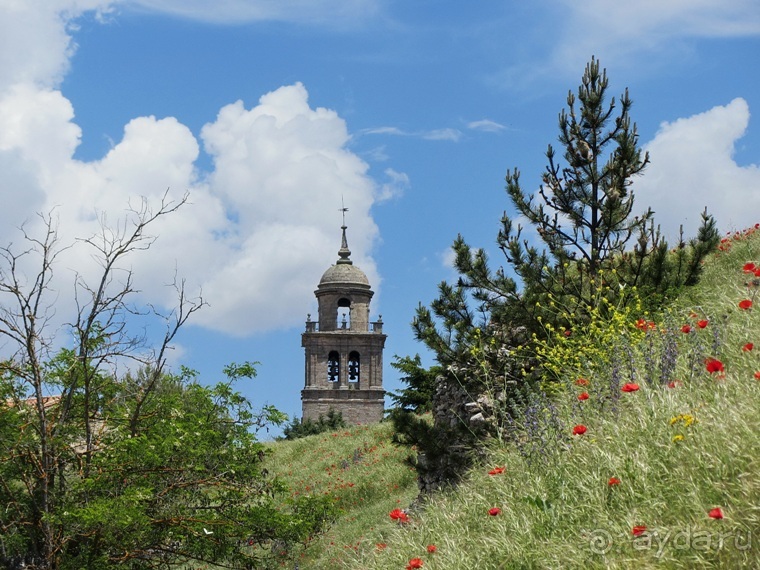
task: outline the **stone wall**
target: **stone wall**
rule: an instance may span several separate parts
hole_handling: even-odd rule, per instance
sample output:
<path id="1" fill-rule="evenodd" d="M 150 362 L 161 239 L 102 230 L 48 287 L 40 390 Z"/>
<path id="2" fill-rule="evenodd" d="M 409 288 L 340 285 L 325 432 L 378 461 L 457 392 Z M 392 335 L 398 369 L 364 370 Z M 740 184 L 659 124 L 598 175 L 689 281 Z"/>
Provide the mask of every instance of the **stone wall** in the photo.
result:
<path id="1" fill-rule="evenodd" d="M 350 425 L 374 423 L 381 421 L 384 415 L 384 390 L 310 390 L 306 389 L 302 391 L 303 420 L 310 419 L 317 422 L 320 415 L 325 416 L 331 409 L 341 414 L 346 423 Z"/>
<path id="2" fill-rule="evenodd" d="M 446 443 L 442 445 L 432 442 L 429 450 L 420 447 L 417 455 L 419 488 L 423 494 L 455 485 L 471 465 L 482 456 L 484 442 L 491 437 L 498 436 L 507 402 L 514 397 L 514 392 L 528 380 L 522 376 L 521 366 L 534 369 L 534 361 L 516 361 L 510 358 L 511 347 L 526 343 L 528 333 L 524 327 L 509 328 L 494 336 L 500 341 L 494 345 L 484 347 L 482 360 L 466 364 L 459 368 L 451 366 L 448 373 L 437 377 L 435 391 L 432 399 L 433 429 L 437 440 Z M 483 375 L 483 364 L 486 360 L 496 373 Z M 498 376 L 503 379 L 496 384 L 492 379 Z"/>
<path id="3" fill-rule="evenodd" d="M 467 406 L 471 399 L 470 394 L 455 380 L 440 375 L 436 380 L 436 387 L 433 402 L 433 410 L 434 428 L 442 444 L 440 448 L 432 449 L 427 451 L 420 449 L 417 455 L 418 487 L 423 494 L 433 492 L 454 484 L 472 463 L 477 454 L 475 434 L 470 430 L 471 425 L 469 419 L 471 415 Z"/>

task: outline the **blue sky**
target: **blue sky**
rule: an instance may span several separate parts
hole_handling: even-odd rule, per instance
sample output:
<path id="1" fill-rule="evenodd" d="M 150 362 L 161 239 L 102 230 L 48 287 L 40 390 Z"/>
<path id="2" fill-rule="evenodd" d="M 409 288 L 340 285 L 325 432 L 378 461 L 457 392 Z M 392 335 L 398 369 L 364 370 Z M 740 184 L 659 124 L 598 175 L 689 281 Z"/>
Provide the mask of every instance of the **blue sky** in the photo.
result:
<path id="1" fill-rule="evenodd" d="M 760 108 L 760 5 L 754 0 L 572 1 L 482 2 L 367 0 L 0 0 L 0 242 L 18 241 L 18 226 L 35 229 L 35 212 L 57 211 L 63 244 L 97 231 L 97 211 L 119 221 L 129 201 L 144 196 L 155 202 L 168 188 L 175 199 L 188 190 L 191 203 L 154 230 L 160 237 L 150 252 L 130 259 L 143 302 L 169 307 L 172 299 L 164 286 L 175 270 L 210 303 L 178 336 L 172 362 L 198 369 L 205 381 L 214 381 L 225 362 L 260 360 L 259 377 L 239 387 L 257 405 L 268 403 L 299 416 L 304 364 L 300 336 L 307 313 L 317 314 L 313 292 L 323 271 L 338 258 L 341 200 L 345 201 L 351 258 L 368 274 L 376 292 L 371 315 L 383 315 L 386 333 L 386 389 L 399 389 L 391 356 L 425 351 L 413 338 L 410 324 L 417 303 L 430 303 L 441 280 L 454 278 L 448 248 L 459 232 L 472 245 L 493 251 L 501 213 L 510 207 L 503 189 L 505 171 L 518 167 L 526 191 L 537 189 L 548 143 L 556 145 L 558 115 L 593 54 L 607 70 L 613 97 L 628 87 L 635 104 L 631 113 L 653 162 L 634 187 L 640 207 L 651 204 L 664 231 L 673 237 L 682 223 L 691 236 L 706 205 L 726 232 L 760 222 L 760 129 L 751 114 Z M 56 275 L 58 319 L 71 314 L 71 275 L 96 275 L 89 256 L 79 244 L 64 255 Z"/>

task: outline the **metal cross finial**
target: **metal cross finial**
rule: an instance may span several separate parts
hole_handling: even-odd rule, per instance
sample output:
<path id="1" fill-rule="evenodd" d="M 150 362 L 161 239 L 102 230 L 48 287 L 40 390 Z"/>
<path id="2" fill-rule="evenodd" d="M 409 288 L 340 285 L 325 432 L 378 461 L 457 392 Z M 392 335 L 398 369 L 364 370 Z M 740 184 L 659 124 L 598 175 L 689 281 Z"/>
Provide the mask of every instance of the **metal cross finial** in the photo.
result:
<path id="1" fill-rule="evenodd" d="M 343 197 L 341 197 L 342 207 L 340 210 L 342 213 L 343 220 L 343 224 L 341 225 L 345 226 L 345 214 L 348 210 L 348 208 L 346 208 L 344 204 Z"/>

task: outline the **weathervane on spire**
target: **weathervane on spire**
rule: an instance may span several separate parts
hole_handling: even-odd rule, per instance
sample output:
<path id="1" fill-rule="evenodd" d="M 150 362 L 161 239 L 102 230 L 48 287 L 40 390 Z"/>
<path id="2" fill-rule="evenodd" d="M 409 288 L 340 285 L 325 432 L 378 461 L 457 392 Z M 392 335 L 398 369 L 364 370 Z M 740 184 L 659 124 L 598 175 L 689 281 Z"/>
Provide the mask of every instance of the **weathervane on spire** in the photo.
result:
<path id="1" fill-rule="evenodd" d="M 342 208 L 338 211 L 341 211 L 343 217 L 342 234 L 341 247 L 338 253 L 340 259 L 336 262 L 339 264 L 352 264 L 350 257 L 351 252 L 348 247 L 346 235 L 346 231 L 347 227 L 345 223 L 345 213 L 349 210 L 345 206 L 343 200 L 343 195 L 341 198 Z"/>
<path id="2" fill-rule="evenodd" d="M 342 218 L 343 222 L 342 226 L 346 228 L 345 219 L 345 214 L 348 210 L 349 209 L 345 207 L 344 203 L 343 196 L 341 196 L 342 209 L 338 210 L 342 212 Z"/>

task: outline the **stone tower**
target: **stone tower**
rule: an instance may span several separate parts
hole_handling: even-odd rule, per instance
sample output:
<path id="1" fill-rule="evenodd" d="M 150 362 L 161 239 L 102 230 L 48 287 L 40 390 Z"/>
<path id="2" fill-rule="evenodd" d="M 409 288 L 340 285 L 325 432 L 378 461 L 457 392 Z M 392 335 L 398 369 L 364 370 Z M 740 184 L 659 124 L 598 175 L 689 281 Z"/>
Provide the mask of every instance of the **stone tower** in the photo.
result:
<path id="1" fill-rule="evenodd" d="M 384 411 L 384 392 L 382 384 L 383 351 L 386 335 L 382 333 L 382 318 L 370 323 L 370 303 L 373 293 L 366 275 L 350 261 L 345 223 L 342 227 L 342 241 L 337 262 L 325 271 L 315 292 L 318 303 L 318 322 L 312 321 L 308 315 L 305 331 L 302 335 L 302 345 L 305 349 L 305 387 L 302 391 L 302 405 L 303 419 L 317 420 L 331 409 L 341 413 L 348 424 L 363 424 L 380 421 Z"/>

